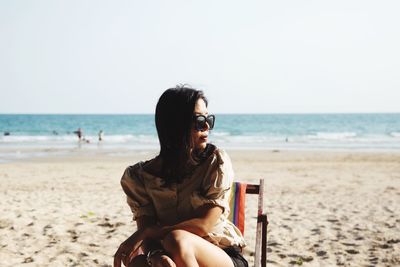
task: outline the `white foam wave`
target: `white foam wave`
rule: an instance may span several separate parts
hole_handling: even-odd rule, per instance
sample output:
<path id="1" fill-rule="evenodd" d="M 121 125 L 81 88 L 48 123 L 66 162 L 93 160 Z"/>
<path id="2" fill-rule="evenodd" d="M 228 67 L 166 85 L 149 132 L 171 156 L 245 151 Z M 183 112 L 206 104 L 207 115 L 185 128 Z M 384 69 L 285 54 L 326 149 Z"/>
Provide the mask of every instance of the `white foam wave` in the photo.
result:
<path id="1" fill-rule="evenodd" d="M 58 143 L 64 143 L 66 144 L 71 143 L 75 143 L 79 141 L 77 136 L 71 135 L 62 135 L 58 136 L 0 136 L 0 144 L 24 144 L 47 143 L 51 144 Z M 103 137 L 103 142 L 106 143 L 119 144 L 139 142 L 140 143 L 157 143 L 158 141 L 157 137 L 148 135 L 109 135 Z M 98 142 L 98 136 L 92 135 L 84 136 L 84 140 L 88 140 L 90 142 Z"/>
<path id="2" fill-rule="evenodd" d="M 315 134 L 311 135 L 307 135 L 307 138 L 311 139 L 324 140 L 340 140 L 351 139 L 357 137 L 357 133 L 351 132 L 330 132 L 332 133 L 326 132 L 318 132 Z"/>
<path id="3" fill-rule="evenodd" d="M 323 132 L 318 132 L 312 135 L 297 135 L 293 136 L 252 134 L 240 135 L 231 135 L 226 132 L 212 132 L 210 136 L 210 141 L 218 146 L 226 148 L 233 147 L 246 147 L 259 148 L 282 147 L 286 148 L 295 147 L 313 148 L 316 147 L 330 147 L 334 148 L 341 147 L 360 147 L 383 148 L 400 149 L 400 144 L 398 141 L 400 137 L 400 132 L 394 132 L 384 135 L 358 135 L 352 132 L 339 132 L 335 133 Z M 37 147 L 46 149 L 53 148 L 74 148 L 81 147 L 93 149 L 100 148 L 124 148 L 128 149 L 142 148 L 159 149 L 159 144 L 158 139 L 156 135 L 134 135 L 130 134 L 124 135 L 105 135 L 103 141 L 99 143 L 97 135 L 88 135 L 84 138 L 90 142 L 78 142 L 78 138 L 74 135 L 45 136 L 0 136 L 0 149 L 23 148 L 33 148 Z"/>
<path id="4" fill-rule="evenodd" d="M 400 138 L 400 132 L 391 132 L 390 135 L 391 136 L 396 138 Z"/>
<path id="5" fill-rule="evenodd" d="M 76 141 L 78 137 L 74 136 L 70 136 L 67 135 L 63 136 L 0 136 L 0 143 L 24 143 L 37 142 L 66 141 Z"/>
<path id="6" fill-rule="evenodd" d="M 230 133 L 228 132 L 212 132 L 211 135 L 214 136 L 218 136 L 216 137 L 223 136 L 230 136 Z"/>

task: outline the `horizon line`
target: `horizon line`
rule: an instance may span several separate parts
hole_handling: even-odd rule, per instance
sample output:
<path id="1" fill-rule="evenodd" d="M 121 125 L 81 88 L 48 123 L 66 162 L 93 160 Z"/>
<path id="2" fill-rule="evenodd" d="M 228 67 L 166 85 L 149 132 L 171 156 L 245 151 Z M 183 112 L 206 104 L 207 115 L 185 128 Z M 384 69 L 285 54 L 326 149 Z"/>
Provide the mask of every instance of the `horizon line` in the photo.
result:
<path id="1" fill-rule="evenodd" d="M 252 113 L 253 112 L 236 113 L 216 112 L 212 114 L 223 115 L 336 115 L 355 114 L 353 115 L 362 114 L 400 114 L 400 111 L 393 112 L 391 111 L 387 112 L 383 111 L 376 112 L 260 112 Z M 155 115 L 155 113 L 0 113 L 0 115 Z"/>

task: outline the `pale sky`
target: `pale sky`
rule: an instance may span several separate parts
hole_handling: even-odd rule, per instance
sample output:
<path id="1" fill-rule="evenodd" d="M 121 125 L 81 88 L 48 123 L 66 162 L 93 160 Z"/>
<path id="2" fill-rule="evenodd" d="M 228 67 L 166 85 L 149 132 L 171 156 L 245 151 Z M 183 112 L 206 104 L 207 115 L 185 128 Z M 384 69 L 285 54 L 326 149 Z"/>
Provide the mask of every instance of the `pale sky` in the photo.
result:
<path id="1" fill-rule="evenodd" d="M 284 113 L 345 112 L 400 112 L 400 1 L 337 0 L 333 1 L 250 1 L 217 0 L 119 1 L 82 0 L 14 1 L 0 0 L 0 113 L 153 113 L 159 96 L 166 89 L 178 83 L 187 83 L 204 90 L 210 101 L 209 110 L 216 113 Z"/>

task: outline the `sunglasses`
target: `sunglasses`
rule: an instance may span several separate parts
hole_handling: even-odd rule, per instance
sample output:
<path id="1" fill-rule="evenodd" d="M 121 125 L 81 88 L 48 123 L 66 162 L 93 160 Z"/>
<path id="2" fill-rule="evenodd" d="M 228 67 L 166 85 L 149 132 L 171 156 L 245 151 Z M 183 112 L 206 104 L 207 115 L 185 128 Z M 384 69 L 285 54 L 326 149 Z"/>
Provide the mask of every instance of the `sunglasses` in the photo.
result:
<path id="1" fill-rule="evenodd" d="M 203 131 L 207 128 L 206 123 L 208 124 L 208 129 L 211 130 L 214 128 L 215 120 L 215 115 L 210 115 L 206 116 L 202 115 L 194 115 L 193 119 L 194 121 L 194 128 L 198 131 Z"/>

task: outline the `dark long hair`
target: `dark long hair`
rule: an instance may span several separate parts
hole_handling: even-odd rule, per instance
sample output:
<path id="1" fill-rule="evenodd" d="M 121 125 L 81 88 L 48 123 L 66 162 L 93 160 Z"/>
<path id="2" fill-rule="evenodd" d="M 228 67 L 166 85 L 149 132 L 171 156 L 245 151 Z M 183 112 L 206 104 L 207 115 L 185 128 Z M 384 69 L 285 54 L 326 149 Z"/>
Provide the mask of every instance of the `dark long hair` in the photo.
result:
<path id="1" fill-rule="evenodd" d="M 187 173 L 187 165 L 191 158 L 192 147 L 191 134 L 193 115 L 196 102 L 200 99 L 203 99 L 207 106 L 208 102 L 202 91 L 194 89 L 186 85 L 179 85 L 174 88 L 167 89 L 161 96 L 158 101 L 156 108 L 155 120 L 160 146 L 160 151 L 159 155 L 162 163 L 161 174 L 166 186 L 181 182 Z"/>

